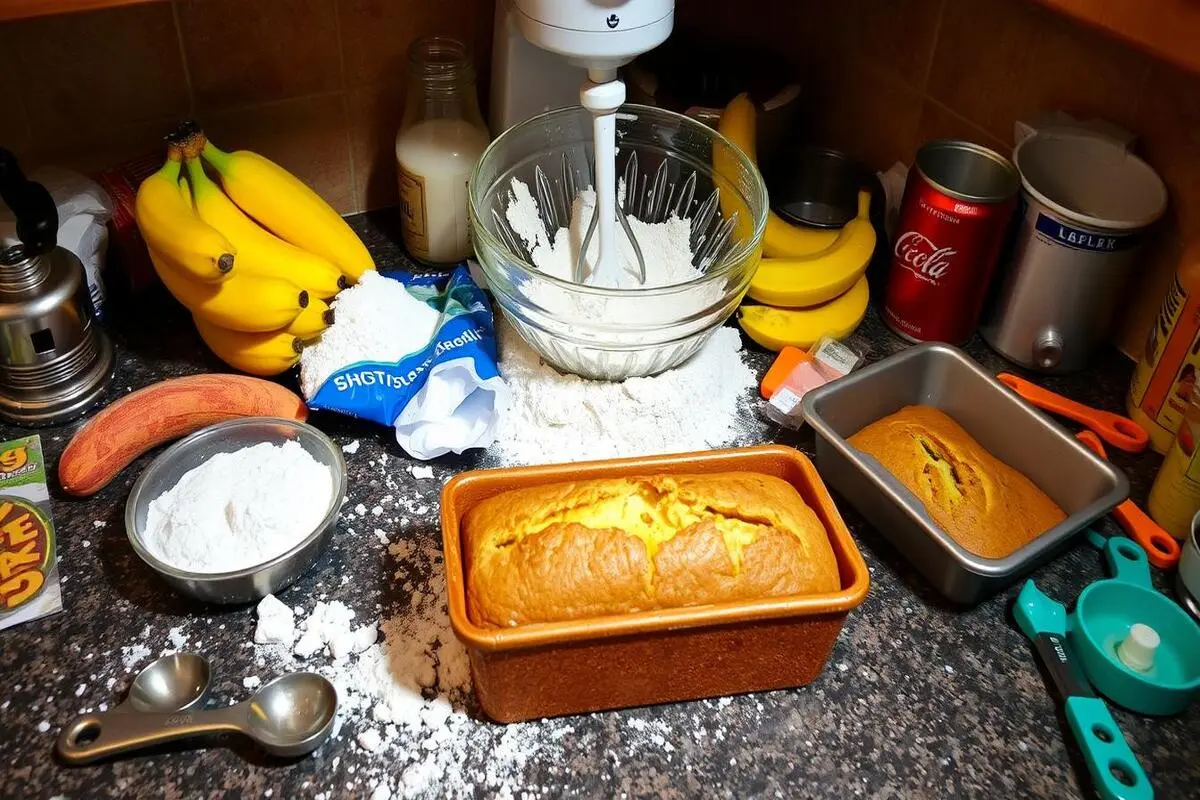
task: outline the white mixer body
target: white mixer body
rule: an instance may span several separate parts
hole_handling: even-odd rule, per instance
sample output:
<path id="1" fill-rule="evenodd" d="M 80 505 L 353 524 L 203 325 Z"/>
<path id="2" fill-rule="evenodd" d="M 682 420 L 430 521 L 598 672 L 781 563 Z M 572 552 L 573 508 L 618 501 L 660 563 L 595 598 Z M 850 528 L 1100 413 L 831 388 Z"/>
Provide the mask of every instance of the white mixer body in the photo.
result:
<path id="1" fill-rule="evenodd" d="M 513 0 L 516 22 L 523 36 L 531 43 L 545 50 L 561 55 L 571 63 L 590 70 L 612 71 L 664 42 L 673 28 L 674 0 Z"/>

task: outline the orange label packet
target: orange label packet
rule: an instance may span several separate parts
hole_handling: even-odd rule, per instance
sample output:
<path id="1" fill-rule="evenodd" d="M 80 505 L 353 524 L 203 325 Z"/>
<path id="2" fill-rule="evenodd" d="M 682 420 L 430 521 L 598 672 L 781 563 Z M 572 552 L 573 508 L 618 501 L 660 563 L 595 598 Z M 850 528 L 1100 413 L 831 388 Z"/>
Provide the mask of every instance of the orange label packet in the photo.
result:
<path id="1" fill-rule="evenodd" d="M 63 609 L 57 564 L 55 532 L 51 516 L 40 437 L 34 435 L 0 444 L 0 629 L 56 613 Z"/>
<path id="2" fill-rule="evenodd" d="M 862 357 L 844 344 L 830 337 L 822 337 L 809 353 L 793 347 L 785 347 L 778 356 L 760 385 L 760 390 L 767 403 L 761 408 L 764 416 L 786 427 L 797 429 L 804 424 L 801 402 L 807 392 L 846 375 L 862 363 Z"/>

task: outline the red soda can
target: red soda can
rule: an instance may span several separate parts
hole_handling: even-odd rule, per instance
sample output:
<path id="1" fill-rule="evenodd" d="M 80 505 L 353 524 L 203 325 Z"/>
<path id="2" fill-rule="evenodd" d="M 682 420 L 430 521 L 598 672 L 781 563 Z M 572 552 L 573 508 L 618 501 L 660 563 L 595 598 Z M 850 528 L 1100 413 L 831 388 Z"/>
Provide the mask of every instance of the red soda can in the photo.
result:
<path id="1" fill-rule="evenodd" d="M 961 345 L 975 331 L 1016 202 L 1020 180 L 1015 166 L 1004 156 L 978 144 L 959 140 L 938 140 L 924 144 L 917 152 L 913 169 L 909 171 L 896 232 L 884 303 L 884 321 L 900 336 L 913 342 L 940 341 Z"/>

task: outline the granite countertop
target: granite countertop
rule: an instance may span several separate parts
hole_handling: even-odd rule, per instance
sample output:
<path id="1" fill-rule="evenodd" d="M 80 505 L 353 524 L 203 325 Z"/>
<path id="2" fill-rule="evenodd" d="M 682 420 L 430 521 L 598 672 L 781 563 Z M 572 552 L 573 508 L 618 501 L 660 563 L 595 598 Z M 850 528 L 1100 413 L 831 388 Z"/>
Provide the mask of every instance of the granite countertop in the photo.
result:
<path id="1" fill-rule="evenodd" d="M 837 502 L 872 572 L 868 599 L 850 614 L 823 674 L 805 688 L 503 726 L 488 722 L 469 701 L 471 746 L 435 763 L 445 774 L 425 777 L 426 793 L 437 795 L 472 786 L 476 795 L 683 797 L 1080 797 L 1092 794 L 1080 752 L 1066 741 L 1064 716 L 1008 612 L 1015 588 L 965 611 L 946 604 L 845 501 Z M 253 607 L 205 607 L 175 594 L 146 569 L 129 548 L 122 523 L 125 498 L 148 457 L 144 457 L 96 496 L 75 501 L 51 485 L 66 611 L 0 633 L 0 739 L 6 750 L 0 781 L 1 797 L 366 797 L 382 778 L 392 786 L 421 753 L 375 756 L 356 745 L 352 721 L 310 758 L 279 763 L 234 740 L 204 749 L 174 748 L 93 766 L 67 769 L 51 753 L 57 732 L 78 711 L 115 705 L 135 670 L 163 651 L 195 646 L 213 661 L 215 701 L 222 704 L 247 696 L 243 676 L 273 677 L 250 643 L 255 623 Z M 431 548 L 438 543 L 437 494 L 442 482 L 457 471 L 489 463 L 486 455 L 439 459 L 432 478 L 417 479 L 389 431 L 340 417 L 318 414 L 311 420 L 348 449 L 350 506 L 406 506 L 406 524 L 391 535 Z M 170 302 L 145 301 L 112 310 L 108 327 L 119 349 L 119 366 L 107 400 L 167 377 L 224 368 L 204 350 L 182 311 Z M 367 620 L 411 600 L 392 577 L 396 557 L 344 520 L 333 549 L 313 570 L 280 595 L 285 603 L 310 608 L 317 597 L 342 600 Z M 1156 719 L 1112 709 L 1161 798 L 1193 796 L 1200 785 L 1200 704 L 1177 717 Z M 1090 404 L 1119 411 L 1132 365 L 1113 350 L 1088 373 L 1041 382 Z M 1088 582 L 1104 576 L 1098 553 L 1082 543 L 1034 574 L 1044 592 L 1069 603 Z M 353 220 L 382 266 L 404 264 L 392 219 L 381 214 Z M 1145 500 L 1160 457 L 1114 454 L 1114 461 L 1130 475 L 1135 500 Z M 871 314 L 854 339 L 876 359 L 904 347 Z M 781 441 L 813 455 L 813 433 L 791 434 L 755 421 L 749 441 Z M 40 431 L 49 464 L 54 464 L 77 424 Z M 966 350 L 992 371 L 1012 368 L 976 339 Z M 749 358 L 761 376 L 770 356 L 755 351 Z M 0 441 L 26 432 L 0 425 Z"/>

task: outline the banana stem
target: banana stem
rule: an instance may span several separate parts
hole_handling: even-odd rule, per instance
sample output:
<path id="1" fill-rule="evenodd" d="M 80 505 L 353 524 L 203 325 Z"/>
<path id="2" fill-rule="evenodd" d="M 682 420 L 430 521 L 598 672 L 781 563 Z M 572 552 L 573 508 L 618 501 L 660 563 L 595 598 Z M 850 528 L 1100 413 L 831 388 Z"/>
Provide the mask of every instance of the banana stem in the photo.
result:
<path id="1" fill-rule="evenodd" d="M 211 180 L 205 172 L 203 166 L 202 161 L 195 155 L 189 155 L 186 160 L 186 164 L 189 177 L 193 186 L 193 192 L 209 191 L 217 188 Z"/>
<path id="2" fill-rule="evenodd" d="M 201 153 L 202 157 L 210 163 L 220 172 L 224 171 L 228 168 L 230 155 L 218 148 L 209 141 L 205 140 Z"/>

